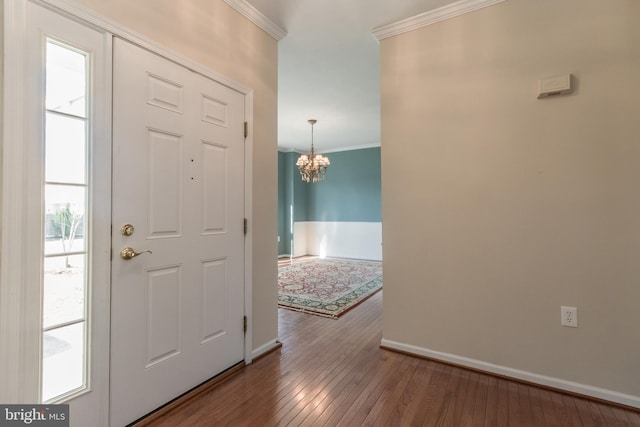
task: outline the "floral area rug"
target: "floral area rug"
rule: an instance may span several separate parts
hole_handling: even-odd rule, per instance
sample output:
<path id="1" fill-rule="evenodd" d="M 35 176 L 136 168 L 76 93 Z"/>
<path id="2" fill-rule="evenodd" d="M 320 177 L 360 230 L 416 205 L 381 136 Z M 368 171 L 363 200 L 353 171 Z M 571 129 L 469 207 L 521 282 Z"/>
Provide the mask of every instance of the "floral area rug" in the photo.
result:
<path id="1" fill-rule="evenodd" d="M 382 288 L 382 262 L 339 259 L 326 259 L 316 258 L 278 266 L 278 303 L 280 307 L 327 317 L 336 318 L 348 310 L 372 295 Z"/>

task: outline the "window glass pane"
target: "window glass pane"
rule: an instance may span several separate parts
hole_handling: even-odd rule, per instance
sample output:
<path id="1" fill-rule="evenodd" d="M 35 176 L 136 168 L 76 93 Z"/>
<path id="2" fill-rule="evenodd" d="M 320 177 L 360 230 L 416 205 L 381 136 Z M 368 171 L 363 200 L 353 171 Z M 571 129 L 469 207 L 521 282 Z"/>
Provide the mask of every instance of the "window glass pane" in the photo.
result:
<path id="1" fill-rule="evenodd" d="M 86 57 L 85 55 L 52 42 L 47 42 L 46 101 L 46 109 L 76 115 L 80 117 L 86 117 Z"/>
<path id="2" fill-rule="evenodd" d="M 58 256 L 44 259 L 44 298 L 43 327 L 46 328 L 61 324 L 84 319 L 85 313 L 85 259 L 85 255 L 76 255 L 72 256 Z"/>
<path id="3" fill-rule="evenodd" d="M 86 123 L 85 119 L 80 119 L 47 112 L 46 119 L 46 130 L 45 147 L 46 155 L 45 180 L 49 182 L 71 183 L 84 184 L 86 180 L 86 133 L 85 129 Z"/>
<path id="4" fill-rule="evenodd" d="M 42 398 L 43 402 L 68 392 L 79 388 L 84 385 L 85 327 L 85 322 L 76 324 L 46 332 L 43 336 L 43 373 Z"/>
<path id="5" fill-rule="evenodd" d="M 42 312 L 43 329 L 51 329 L 43 334 L 42 385 L 42 400 L 45 402 L 75 391 L 83 390 L 86 385 L 87 347 L 85 329 L 88 318 L 87 300 L 88 288 L 87 263 L 91 256 L 87 252 L 87 226 L 86 209 L 88 197 L 87 156 L 90 141 L 88 131 L 91 125 L 87 112 L 88 98 L 88 55 L 58 42 L 47 40 L 45 77 L 46 83 L 45 105 L 47 110 L 45 115 L 44 202 L 44 244 Z"/>
<path id="6" fill-rule="evenodd" d="M 84 232 L 85 228 L 85 187 L 57 185 L 45 185 L 45 216 L 44 220 L 45 238 L 45 254 L 63 254 L 71 252 L 81 252 L 85 250 Z"/>

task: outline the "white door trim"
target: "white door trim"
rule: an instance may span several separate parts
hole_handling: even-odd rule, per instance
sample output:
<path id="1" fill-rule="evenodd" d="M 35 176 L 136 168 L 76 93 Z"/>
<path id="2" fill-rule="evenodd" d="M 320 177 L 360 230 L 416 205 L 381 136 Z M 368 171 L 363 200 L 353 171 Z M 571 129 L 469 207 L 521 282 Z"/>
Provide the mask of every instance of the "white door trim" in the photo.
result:
<path id="1" fill-rule="evenodd" d="M 39 365 L 39 319 L 26 315 L 29 302 L 39 299 L 39 295 L 24 286 L 26 270 L 24 261 L 27 253 L 27 248 L 22 235 L 29 221 L 24 215 L 26 205 L 28 149 L 22 143 L 26 138 L 28 128 L 26 95 L 27 91 L 27 58 L 25 54 L 27 38 L 26 11 L 27 0 L 3 0 L 4 12 L 4 47 L 2 171 L 2 208 L 0 270 L 0 348 L 4 349 L 0 354 L 0 370 L 3 380 L 3 386 L 0 390 L 0 400 L 4 403 L 20 403 L 32 401 L 37 394 L 39 371 L 31 368 Z M 248 330 L 245 336 L 245 363 L 251 363 L 252 359 L 252 173 L 253 147 L 253 90 L 213 71 L 202 65 L 82 6 L 70 0 L 31 0 L 78 21 L 83 22 L 136 44 L 233 89 L 245 95 L 245 117 L 249 125 L 249 132 L 245 142 L 245 213 L 249 226 L 244 245 L 245 255 L 245 313 L 248 318 Z"/>
<path id="2" fill-rule="evenodd" d="M 248 222 L 248 227 L 244 244 L 245 256 L 244 260 L 245 264 L 244 272 L 245 276 L 245 314 L 247 317 L 247 329 L 245 335 L 245 351 L 244 356 L 246 364 L 250 364 L 253 358 L 252 321 L 252 286 L 253 282 L 252 277 L 252 263 L 253 233 L 252 229 L 253 223 L 252 219 L 253 205 L 253 188 L 252 184 L 253 168 L 253 112 L 254 94 L 252 90 L 245 94 L 245 121 L 247 122 L 248 130 L 245 140 L 245 162 L 244 166 L 245 170 L 245 217 Z"/>
<path id="3" fill-rule="evenodd" d="M 28 367 L 39 366 L 39 336 L 28 332 L 40 329 L 37 319 L 27 317 L 25 309 L 27 301 L 39 300 L 40 296 L 23 285 L 26 273 L 23 260 L 26 250 L 26 245 L 22 235 L 28 222 L 24 215 L 26 210 L 27 170 L 27 146 L 21 142 L 27 139 L 27 104 L 25 95 L 27 84 L 27 58 L 25 54 L 27 42 L 26 2 L 18 0 L 4 0 L 4 53 L 2 169 L 2 234 L 0 266 L 0 349 L 0 370 L 4 385 L 0 390 L 0 401 L 10 403 L 29 402 L 37 390 L 39 371 Z"/>

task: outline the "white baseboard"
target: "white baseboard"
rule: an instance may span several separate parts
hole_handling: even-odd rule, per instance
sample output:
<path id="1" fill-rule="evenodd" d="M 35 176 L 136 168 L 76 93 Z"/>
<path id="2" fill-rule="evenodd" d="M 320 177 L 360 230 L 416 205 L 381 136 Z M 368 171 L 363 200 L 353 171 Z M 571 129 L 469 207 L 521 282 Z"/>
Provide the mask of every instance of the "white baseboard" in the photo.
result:
<path id="1" fill-rule="evenodd" d="M 574 393 L 608 401 L 636 408 L 640 408 L 640 397 L 621 393 L 610 390 L 587 385 L 519 370 L 486 362 L 406 344 L 384 339 L 381 339 L 381 346 L 406 353 L 450 363 L 520 380 Z"/>
<path id="2" fill-rule="evenodd" d="M 280 343 L 278 339 L 274 339 L 257 348 L 252 351 L 252 360 L 280 346 Z"/>

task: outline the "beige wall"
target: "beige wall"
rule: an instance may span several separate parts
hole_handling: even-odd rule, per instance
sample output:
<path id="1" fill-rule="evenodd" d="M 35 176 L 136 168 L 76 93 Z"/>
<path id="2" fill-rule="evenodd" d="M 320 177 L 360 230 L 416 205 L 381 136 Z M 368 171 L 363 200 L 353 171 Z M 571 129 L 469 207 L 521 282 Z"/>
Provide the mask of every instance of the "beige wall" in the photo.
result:
<path id="1" fill-rule="evenodd" d="M 385 290 L 384 301 L 384 339 L 632 395 L 640 397 L 640 115 L 640 2 L 633 0 L 512 0 L 381 41 L 383 225 Z M 537 79 L 569 72 L 576 76 L 577 91 L 569 96 L 536 100 Z M 579 329 L 560 327 L 560 305 L 578 306 Z"/>
<path id="2" fill-rule="evenodd" d="M 2 82 L 0 85 L 0 112 L 4 112 L 4 31 L 0 31 L 0 82 Z M 2 143 L 4 132 L 4 114 L 0 114 L 0 243 L 2 238 L 1 232 L 3 219 L 1 213 L 3 208 L 2 201 L 2 191 L 3 187 L 2 180 L 2 166 L 3 162 Z M 0 3 L 0 22 L 4 22 L 4 5 Z M 0 270 L 3 268 L 0 264 Z"/>
<path id="3" fill-rule="evenodd" d="M 250 226 L 253 233 L 253 349 L 277 338 L 277 312 L 276 291 L 277 269 L 277 172 L 277 41 L 235 11 L 222 0 L 192 0 L 186 1 L 164 0 L 77 0 L 76 2 L 98 12 L 105 17 L 206 66 L 217 73 L 240 83 L 254 90 L 253 154 L 253 222 Z"/>

